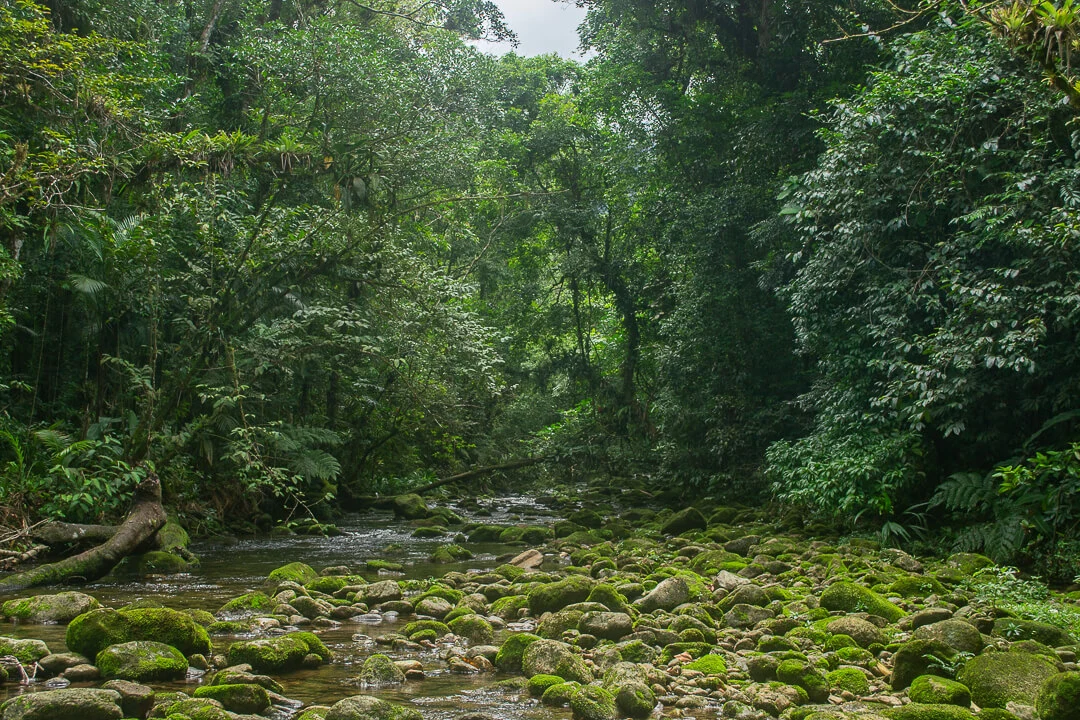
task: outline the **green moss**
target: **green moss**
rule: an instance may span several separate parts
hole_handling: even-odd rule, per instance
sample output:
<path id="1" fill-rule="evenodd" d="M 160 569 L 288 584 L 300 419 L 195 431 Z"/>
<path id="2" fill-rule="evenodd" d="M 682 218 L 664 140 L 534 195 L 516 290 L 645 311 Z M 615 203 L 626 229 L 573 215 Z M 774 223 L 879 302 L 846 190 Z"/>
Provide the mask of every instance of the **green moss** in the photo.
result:
<path id="1" fill-rule="evenodd" d="M 322 576 L 304 585 L 306 590 L 332 595 L 348 585 L 353 584 L 362 584 L 358 582 L 350 582 L 350 578 L 343 576 L 333 576 Z"/>
<path id="2" fill-rule="evenodd" d="M 693 658 L 700 658 L 710 653 L 713 648 L 712 644 L 700 642 L 676 642 L 664 646 L 661 652 L 659 663 L 664 666 L 671 661 L 675 656 L 683 653 L 687 653 Z"/>
<path id="3" fill-rule="evenodd" d="M 782 661 L 777 668 L 777 677 L 781 682 L 803 688 L 806 692 L 811 701 L 819 703 L 827 701 L 829 693 L 829 684 L 824 675 L 807 663 L 799 660 L 790 659 Z"/>
<path id="4" fill-rule="evenodd" d="M 551 707 L 566 707 L 569 703 L 575 693 L 579 691 L 582 685 L 575 681 L 569 681 L 550 686 L 545 691 L 541 698 L 541 703 L 546 706 Z"/>
<path id="5" fill-rule="evenodd" d="M 290 581 L 302 585 L 318 579 L 319 575 L 313 568 L 306 564 L 301 562 L 291 562 L 274 570 L 267 576 L 267 582 L 271 584 L 280 583 Z"/>
<path id="6" fill-rule="evenodd" d="M 486 645 L 494 642 L 495 637 L 493 627 L 488 621 L 476 614 L 470 614 L 451 621 L 448 625 L 453 634 L 466 638 L 471 645 Z"/>
<path id="7" fill-rule="evenodd" d="M 846 667 L 834 670 L 826 674 L 826 680 L 830 688 L 847 691 L 857 696 L 863 696 L 868 694 L 870 689 L 869 682 L 863 672 L 859 668 Z"/>
<path id="8" fill-rule="evenodd" d="M 570 704 L 575 720 L 614 720 L 618 717 L 618 713 L 615 702 L 615 697 L 605 689 L 593 686 L 584 686 L 571 697 Z"/>
<path id="9" fill-rule="evenodd" d="M 908 690 L 908 694 L 913 702 L 928 704 L 947 704 L 968 707 L 971 703 L 971 693 L 968 687 L 953 680 L 933 675 L 922 675 L 913 680 Z"/>
<path id="10" fill-rule="evenodd" d="M 528 606 L 528 598 L 524 595 L 510 595 L 495 600 L 491 605 L 491 614 L 506 620 L 516 620 L 519 616 L 519 610 Z"/>
<path id="11" fill-rule="evenodd" d="M 593 589 L 594 584 L 592 580 L 585 577 L 572 575 L 560 581 L 536 586 L 527 593 L 528 605 L 534 616 L 539 616 L 544 613 L 559 610 L 573 603 L 585 601 Z"/>
<path id="12" fill-rule="evenodd" d="M 538 674 L 528 679 L 527 687 L 528 693 L 534 697 L 541 697 L 551 687 L 555 685 L 564 684 L 564 679 L 556 675 Z"/>
<path id="13" fill-rule="evenodd" d="M 69 649 L 89 657 L 94 657 L 107 646 L 138 640 L 151 640 L 173 646 L 187 656 L 194 654 L 207 655 L 212 651 L 208 631 L 183 612 L 166 608 L 153 608 L 126 610 L 116 610 L 102 608 L 79 616 L 70 623 L 66 632 L 66 643 Z"/>
<path id="14" fill-rule="evenodd" d="M 513 634 L 505 640 L 497 653 L 494 663 L 497 669 L 503 672 L 520 672 L 523 654 L 526 648 L 531 644 L 541 639 L 538 635 L 527 633 Z"/>
<path id="15" fill-rule="evenodd" d="M 887 588 L 890 594 L 903 597 L 923 598 L 933 594 L 945 594 L 947 591 L 941 583 L 932 577 L 911 575 L 897 579 Z"/>
<path id="16" fill-rule="evenodd" d="M 449 612 L 443 619 L 444 622 L 449 623 L 459 618 L 469 615 L 477 615 L 477 611 L 470 607 L 456 607 Z"/>
<path id="17" fill-rule="evenodd" d="M 829 610 L 848 612 L 865 612 L 882 617 L 894 623 L 906 614 L 903 610 L 894 605 L 869 589 L 850 582 L 842 581 L 831 584 L 821 595 L 821 606 Z"/>
<path id="18" fill-rule="evenodd" d="M 1080 672 L 1073 671 L 1058 674 L 1051 677 L 1041 686 L 1036 698 L 1036 709 L 1041 720 L 1080 720 Z"/>
<path id="19" fill-rule="evenodd" d="M 705 673 L 707 675 L 724 675 L 727 671 L 726 663 L 720 655 L 714 654 L 707 654 L 692 662 L 685 665 L 686 669 L 694 670 Z"/>
<path id="20" fill-rule="evenodd" d="M 968 710 L 955 705 L 943 704 L 922 704 L 913 702 L 907 705 L 887 709 L 882 713 L 891 720 L 974 720 L 975 716 Z"/>
<path id="21" fill-rule="evenodd" d="M 266 689 L 256 684 L 220 684 L 222 685 L 204 686 L 196 688 L 193 694 L 194 698 L 206 698 L 217 700 L 229 712 L 244 714 L 259 714 L 271 707 L 271 701 Z"/>
<path id="22" fill-rule="evenodd" d="M 235 642 L 230 645 L 227 656 L 230 665 L 249 663 L 256 673 L 272 673 L 292 670 L 301 667 L 305 656 L 310 652 L 308 644 L 294 635 Z"/>
<path id="23" fill-rule="evenodd" d="M 932 673 L 935 668 L 950 666 L 956 654 L 954 649 L 940 641 L 915 639 L 901 645 L 894 655 L 891 685 L 894 690 L 901 690 L 907 688 L 915 678 L 921 675 Z"/>
<path id="24" fill-rule="evenodd" d="M 957 680 L 970 688 L 972 700 L 977 706 L 1004 708 L 1010 701 L 1026 705 L 1034 705 L 1037 694 L 1045 681 L 1058 673 L 1057 667 L 1045 657 L 1023 652 L 988 652 L 969 660 L 957 675 Z"/>
<path id="25" fill-rule="evenodd" d="M 434 631 L 439 638 L 450 633 L 450 629 L 445 623 L 434 620 L 418 620 L 406 624 L 402 630 L 402 634 L 410 638 L 415 634 L 422 631 Z"/>
<path id="26" fill-rule="evenodd" d="M 367 686 L 378 686 L 403 683 L 405 679 L 404 672 L 386 655 L 377 653 L 372 655 L 365 660 L 358 678 L 361 684 Z"/>
<path id="27" fill-rule="evenodd" d="M 457 544 L 449 544 L 438 547 L 429 558 L 429 562 L 446 564 L 472 558 L 473 554 L 468 550 Z"/>
<path id="28" fill-rule="evenodd" d="M 874 660 L 874 655 L 868 651 L 860 648 L 852 647 L 844 647 L 836 650 L 836 656 L 844 663 L 864 666 Z"/>
<path id="29" fill-rule="evenodd" d="M 159 642 L 147 641 L 133 641 L 107 647 L 97 654 L 95 662 L 104 678 L 120 679 L 138 682 L 147 682 L 183 679 L 187 674 L 188 663 L 183 654 L 175 648 Z"/>
<path id="30" fill-rule="evenodd" d="M 266 594 L 261 592 L 253 592 L 232 599 L 225 603 L 219 610 L 219 614 L 234 615 L 244 615 L 262 612 L 270 612 L 276 605 L 275 601 Z"/>
<path id="31" fill-rule="evenodd" d="M 373 559 L 365 561 L 365 569 L 372 571 L 376 571 L 400 572 L 404 570 L 404 565 L 400 563 L 384 560 L 376 559 Z"/>

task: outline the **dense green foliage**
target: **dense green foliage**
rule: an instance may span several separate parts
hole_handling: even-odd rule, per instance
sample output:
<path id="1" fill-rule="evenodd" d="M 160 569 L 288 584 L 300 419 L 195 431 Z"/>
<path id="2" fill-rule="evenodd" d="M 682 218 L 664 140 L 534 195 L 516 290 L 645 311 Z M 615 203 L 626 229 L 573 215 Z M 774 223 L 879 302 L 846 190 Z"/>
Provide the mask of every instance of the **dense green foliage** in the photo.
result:
<path id="1" fill-rule="evenodd" d="M 949 520 L 938 540 L 1005 558 L 1049 559 L 1059 575 L 1075 555 L 1080 292 L 1077 91 L 1069 60 L 1079 24 L 1067 7 L 1023 2 L 899 7 L 890 2 L 660 2 L 589 0 L 581 37 L 590 61 L 482 55 L 466 39 L 510 35 L 495 3 L 470 0 L 419 3 L 277 0 L 265 6 L 225 0 L 181 7 L 130 0 L 80 0 L 51 7 L 18 0 L 0 7 L 0 364 L 1 505 L 12 515 L 92 520 L 119 515 L 137 479 L 156 467 L 170 503 L 197 525 L 257 516 L 261 523 L 329 512 L 335 501 L 529 455 L 561 461 L 534 471 L 563 481 L 603 475 L 687 495 L 706 493 L 768 499 L 910 540 L 933 519 Z"/>

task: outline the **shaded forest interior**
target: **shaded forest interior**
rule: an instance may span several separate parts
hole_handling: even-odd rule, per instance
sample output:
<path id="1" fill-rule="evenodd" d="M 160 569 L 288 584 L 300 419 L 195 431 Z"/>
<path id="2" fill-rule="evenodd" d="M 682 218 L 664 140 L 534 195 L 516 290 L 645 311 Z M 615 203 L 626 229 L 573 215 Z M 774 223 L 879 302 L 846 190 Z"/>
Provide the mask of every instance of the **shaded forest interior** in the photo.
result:
<path id="1" fill-rule="evenodd" d="M 270 1 L 6 0 L 0 11 L 0 522 L 13 531 L 43 520 L 114 524 L 126 515 L 138 486 L 157 474 L 166 507 L 193 533 L 322 523 L 364 498 L 462 482 L 470 487 L 597 482 L 644 491 L 663 503 L 708 496 L 765 504 L 918 549 L 981 551 L 1003 562 L 1037 564 L 1050 579 L 1069 582 L 1080 560 L 1080 341 L 1079 89 L 1070 61 L 1080 22 L 1071 4 L 1016 2 L 895 4 L 889 0 L 577 1 L 589 10 L 579 34 L 590 61 L 480 54 L 468 40 L 513 38 L 495 4 L 481 0 Z"/>

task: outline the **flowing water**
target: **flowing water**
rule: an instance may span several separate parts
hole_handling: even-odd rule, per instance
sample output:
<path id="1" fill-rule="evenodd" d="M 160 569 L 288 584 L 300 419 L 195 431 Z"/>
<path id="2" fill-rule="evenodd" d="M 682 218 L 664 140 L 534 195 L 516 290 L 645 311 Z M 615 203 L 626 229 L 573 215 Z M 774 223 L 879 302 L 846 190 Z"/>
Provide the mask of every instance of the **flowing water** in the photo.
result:
<path id="1" fill-rule="evenodd" d="M 193 573 L 135 580 L 111 577 L 80 589 L 108 606 L 119 607 L 138 600 L 152 600 L 168 607 L 202 609 L 214 612 L 233 597 L 264 588 L 268 572 L 293 560 L 306 563 L 317 569 L 344 565 L 372 580 L 392 578 L 409 579 L 436 577 L 453 570 L 491 569 L 522 549 L 521 545 L 467 544 L 475 557 L 456 564 L 432 564 L 426 560 L 437 546 L 451 541 L 451 536 L 426 540 L 411 537 L 414 527 L 385 511 L 371 511 L 349 517 L 338 526 L 344 534 L 334 537 L 265 537 L 197 543 L 191 548 L 202 559 L 199 569 Z M 437 649 L 400 653 L 374 644 L 366 638 L 399 630 L 409 618 L 369 625 L 346 623 L 318 634 L 334 653 L 334 662 L 317 669 L 299 671 L 275 677 L 284 687 L 284 695 L 303 703 L 328 705 L 353 694 L 371 694 L 418 708 L 427 720 L 447 720 L 468 712 L 482 712 L 508 720 L 566 720 L 570 712 L 543 707 L 534 700 L 523 701 L 519 694 L 498 689 L 493 684 L 504 676 L 451 674 Z M 366 656 L 380 651 L 395 659 L 421 659 L 428 678 L 388 689 L 363 690 L 348 681 L 357 674 Z M 469 521 L 504 524 L 509 523 L 547 524 L 554 516 L 529 496 L 502 497 L 478 508 L 451 507 Z M 65 652 L 65 627 L 0 623 L 0 635 L 42 639 L 53 652 Z M 405 565 L 404 573 L 368 572 L 362 569 L 366 560 L 387 560 Z M 0 685 L 0 700 L 20 692 L 44 689 L 43 682 L 26 687 L 10 682 Z M 198 677 L 183 683 L 155 684 L 155 688 L 190 692 L 202 682 Z M 236 637 L 214 635 L 215 652 L 223 652 Z M 275 707 L 275 717 L 284 720 L 297 712 L 294 708 Z"/>

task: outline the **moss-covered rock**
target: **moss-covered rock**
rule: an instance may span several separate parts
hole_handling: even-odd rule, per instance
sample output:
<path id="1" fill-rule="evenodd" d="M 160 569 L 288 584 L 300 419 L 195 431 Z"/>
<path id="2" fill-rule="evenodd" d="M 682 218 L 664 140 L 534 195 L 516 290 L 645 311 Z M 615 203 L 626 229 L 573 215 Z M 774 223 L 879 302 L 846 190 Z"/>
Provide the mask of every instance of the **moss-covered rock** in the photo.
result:
<path id="1" fill-rule="evenodd" d="M 120 720 L 123 716 L 120 704 L 120 694 L 111 690 L 79 688 L 67 688 L 62 689 L 22 694 L 0 705 L 0 716 L 5 720 L 69 720 L 75 718 L 79 720 Z"/>
<path id="2" fill-rule="evenodd" d="M 917 676 L 931 674 L 935 668 L 949 666 L 957 651 L 945 644 L 934 640 L 919 640 L 910 641 L 901 645 L 894 655 L 891 683 L 894 690 L 906 689 Z"/>
<path id="3" fill-rule="evenodd" d="M 522 671 L 528 677 L 539 674 L 557 675 L 565 680 L 573 680 L 586 684 L 592 681 L 592 674 L 582 658 L 574 653 L 570 646 L 559 641 L 542 639 L 530 643 L 525 649 L 522 656 Z"/>
<path id="4" fill-rule="evenodd" d="M 616 641 L 630 634 L 633 630 L 633 622 L 630 616 L 621 612 L 587 612 L 582 615 L 578 625 L 580 631 L 594 636 L 598 638 Z"/>
<path id="5" fill-rule="evenodd" d="M 922 675 L 913 680 L 908 690 L 908 694 L 913 702 L 927 704 L 948 704 L 969 707 L 971 703 L 971 693 L 968 687 L 954 680 L 932 675 Z"/>
<path id="6" fill-rule="evenodd" d="M 287 582 L 294 582 L 302 586 L 315 580 L 319 577 L 318 573 L 310 566 L 301 562 L 293 562 L 277 568 L 270 573 L 267 578 L 267 583 L 272 584 Z"/>
<path id="7" fill-rule="evenodd" d="M 30 666 L 51 653 L 45 642 L 37 639 L 26 639 L 7 637 L 0 637 L 0 656 L 13 656 L 24 665 Z"/>
<path id="8" fill-rule="evenodd" d="M 95 598 L 80 592 L 63 592 L 52 595 L 42 595 L 7 601 L 2 605 L 2 616 L 25 623 L 67 623 L 82 614 L 102 607 Z"/>
<path id="9" fill-rule="evenodd" d="M 1044 682 L 1036 696 L 1036 708 L 1041 720 L 1080 720 L 1080 672 L 1064 672 L 1052 676 Z"/>
<path id="10" fill-rule="evenodd" d="M 947 558 L 945 565 L 950 568 L 957 570 L 961 575 L 968 576 L 974 575 L 979 570 L 995 565 L 994 561 L 985 556 L 973 553 L 958 553 Z"/>
<path id="11" fill-rule="evenodd" d="M 913 702 L 907 705 L 887 709 L 882 713 L 890 720 L 974 720 L 975 716 L 968 710 L 957 705 L 941 704 L 922 704 Z"/>
<path id="12" fill-rule="evenodd" d="M 498 652 L 494 661 L 495 668 L 503 672 L 522 672 L 522 661 L 525 650 L 532 643 L 541 640 L 539 636 L 529 633 L 520 633 L 509 636 L 503 643 Z"/>
<path id="13" fill-rule="evenodd" d="M 938 580 L 930 576 L 914 575 L 908 575 L 897 579 L 888 587 L 890 595 L 903 597 L 918 598 L 924 598 L 933 594 L 944 594 L 947 590 Z"/>
<path id="14" fill-rule="evenodd" d="M 450 629 L 454 634 L 464 638 L 472 645 L 488 645 L 494 642 L 495 636 L 494 630 L 491 624 L 481 616 L 474 614 L 458 617 L 448 623 Z"/>
<path id="15" fill-rule="evenodd" d="M 616 706 L 621 716 L 626 716 L 637 719 L 649 717 L 656 704 L 656 698 L 650 687 L 648 675 L 643 668 L 631 662 L 618 662 L 605 672 L 601 686 L 613 694 Z"/>
<path id="16" fill-rule="evenodd" d="M 868 694 L 870 689 L 869 682 L 864 672 L 858 668 L 850 667 L 844 667 L 832 671 L 826 674 L 826 679 L 830 688 L 849 692 L 857 696 L 862 696 Z"/>
<path id="17" fill-rule="evenodd" d="M 395 516 L 410 520 L 427 518 L 432 514 L 423 498 L 419 495 L 415 494 L 406 494 L 394 497 L 392 503 L 392 508 Z"/>
<path id="18" fill-rule="evenodd" d="M 188 720 L 233 720 L 233 716 L 229 715 L 218 701 L 208 698 L 189 698 L 181 696 L 177 698 L 171 698 L 155 705 L 150 714 L 149 718 L 168 718 L 168 720 L 177 720 L 181 718 Z"/>
<path id="19" fill-rule="evenodd" d="M 512 621 L 518 619 L 520 615 L 520 610 L 528 607 L 528 598 L 524 595 L 510 595 L 499 598 L 492 602 L 490 610 L 491 614 L 504 620 Z"/>
<path id="20" fill-rule="evenodd" d="M 110 646 L 102 650 L 96 657 L 95 663 L 104 678 L 113 678 L 141 682 L 161 681 L 182 679 L 187 675 L 188 663 L 184 656 L 178 649 L 160 642 L 150 641 L 133 641 Z"/>
<path id="21" fill-rule="evenodd" d="M 600 603 L 613 612 L 627 612 L 629 607 L 628 600 L 614 585 L 607 583 L 599 583 L 593 587 L 587 599 L 588 602 Z"/>
<path id="22" fill-rule="evenodd" d="M 927 640 L 940 642 L 960 652 L 978 654 L 983 648 L 984 644 L 981 632 L 973 625 L 963 620 L 955 619 L 947 619 L 916 628 L 912 635 L 913 639 Z"/>
<path id="23" fill-rule="evenodd" d="M 428 560 L 433 563 L 443 564 L 455 562 L 472 558 L 473 554 L 468 550 L 457 544 L 448 544 L 437 547 Z"/>
<path id="24" fill-rule="evenodd" d="M 531 589 L 527 594 L 529 610 L 536 616 L 549 612 L 557 611 L 573 603 L 585 601 L 588 597 L 594 585 L 593 581 L 589 578 L 577 575 L 571 575 L 557 582 L 538 585 Z"/>
<path id="25" fill-rule="evenodd" d="M 219 701 L 224 709 L 229 712 L 244 714 L 260 714 L 271 707 L 270 697 L 266 689 L 256 684 L 222 684 L 196 688 L 193 694 L 194 698 L 209 698 Z"/>
<path id="26" fill-rule="evenodd" d="M 875 644 L 885 644 L 886 638 L 884 634 L 877 626 L 859 617 L 848 616 L 835 619 L 827 623 L 826 628 L 827 632 L 836 635 L 845 635 L 849 637 L 860 647 L 867 648 Z"/>
<path id="27" fill-rule="evenodd" d="M 590 686 L 585 686 L 571 696 L 570 705 L 574 720 L 615 720 L 618 716 L 618 711 L 616 707 L 615 698 L 610 692 L 600 687 Z"/>
<path id="28" fill-rule="evenodd" d="M 296 669 L 302 666 L 305 658 L 310 652 L 308 644 L 293 634 L 283 636 L 234 642 L 230 646 L 227 653 L 229 665 L 236 665 L 244 663 L 250 664 L 256 673 L 276 673 Z"/>
<path id="29" fill-rule="evenodd" d="M 178 554 L 161 550 L 154 550 L 129 556 L 113 571 L 118 574 L 132 574 L 140 576 L 177 574 L 191 572 L 198 564 L 187 559 Z"/>
<path id="30" fill-rule="evenodd" d="M 674 514 L 664 522 L 661 532 L 667 535 L 678 535 L 689 530 L 698 529 L 705 529 L 708 525 L 707 521 L 700 511 L 693 507 L 688 507 Z"/>
<path id="31" fill-rule="evenodd" d="M 1039 691 L 1045 681 L 1059 672 L 1055 664 L 1045 657 L 1035 654 L 1020 652 L 988 652 L 969 660 L 959 672 L 956 679 L 971 690 L 972 702 L 981 707 L 1005 708 L 1010 701 L 1026 705 L 1034 705 Z"/>
<path id="32" fill-rule="evenodd" d="M 782 661 L 777 668 L 777 678 L 781 682 L 803 688 L 812 702 L 818 703 L 825 702 L 829 695 L 829 683 L 823 674 L 808 663 L 794 659 Z"/>
<path id="33" fill-rule="evenodd" d="M 343 699 L 332 706 L 325 716 L 325 720 L 423 720 L 422 714 L 417 710 L 409 708 L 374 697 L 361 695 Z"/>
<path id="34" fill-rule="evenodd" d="M 357 680 L 363 686 L 377 687 L 386 685 L 399 684 L 405 681 L 405 674 L 389 657 L 383 654 L 373 654 L 365 660 Z"/>
<path id="35" fill-rule="evenodd" d="M 107 608 L 101 608 L 79 616 L 70 623 L 66 632 L 66 643 L 69 649 L 88 657 L 94 657 L 108 646 L 140 640 L 149 640 L 173 646 L 186 656 L 197 654 L 208 655 L 212 648 L 207 630 L 185 613 L 167 608 L 122 609 L 118 611 Z"/>
<path id="36" fill-rule="evenodd" d="M 725 675 L 727 671 L 726 663 L 721 655 L 713 654 L 707 654 L 683 666 L 687 669 L 698 671 L 708 675 Z"/>
<path id="37" fill-rule="evenodd" d="M 579 682 L 570 681 L 551 686 L 545 691 L 541 698 L 541 703 L 546 706 L 551 707 L 567 707 L 572 697 L 582 686 Z"/>
<path id="38" fill-rule="evenodd" d="M 219 614 L 234 618 L 269 612 L 278 604 L 264 592 L 252 592 L 232 599 L 227 602 L 218 610 Z"/>
<path id="39" fill-rule="evenodd" d="M 1033 640 L 1052 648 L 1067 645 L 1075 644 L 1076 640 L 1065 630 L 1049 624 L 1015 618 L 999 618 L 994 622 L 993 635 L 1006 638 L 1013 641 L 1028 640 Z"/>
<path id="40" fill-rule="evenodd" d="M 852 613 L 857 612 L 865 612 L 882 617 L 891 622 L 895 622 L 905 615 L 904 611 L 868 588 L 846 581 L 832 583 L 823 593 L 820 599 L 821 606 L 829 610 Z"/>
<path id="41" fill-rule="evenodd" d="M 532 676 L 528 679 L 527 688 L 529 694 L 534 697 L 541 697 L 552 686 L 565 683 L 564 679 L 555 675 L 540 674 Z"/>

